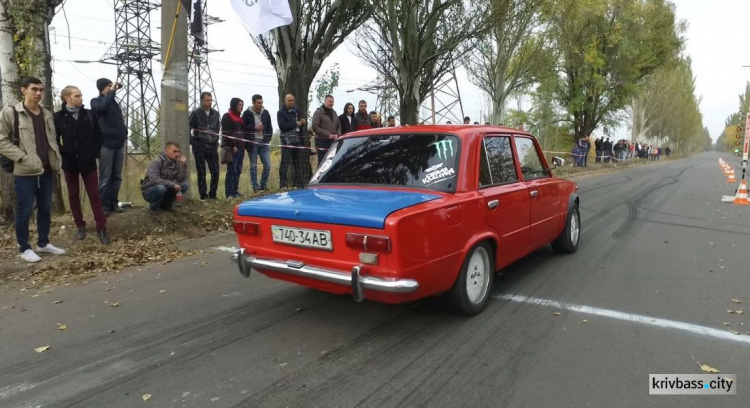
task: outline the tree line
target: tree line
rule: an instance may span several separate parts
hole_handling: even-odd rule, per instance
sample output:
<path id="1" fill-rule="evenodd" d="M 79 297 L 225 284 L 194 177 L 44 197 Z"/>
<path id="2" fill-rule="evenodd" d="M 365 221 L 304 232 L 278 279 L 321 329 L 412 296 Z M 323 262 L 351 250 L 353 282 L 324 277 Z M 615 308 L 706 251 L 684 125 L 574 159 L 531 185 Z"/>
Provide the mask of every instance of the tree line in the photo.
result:
<path id="1" fill-rule="evenodd" d="M 380 91 L 397 93 L 401 124 L 417 124 L 420 105 L 443 76 L 458 66 L 465 67 L 470 79 L 487 97 L 492 107 L 487 121 L 497 124 L 523 125 L 540 135 L 558 135 L 569 142 L 599 131 L 606 133 L 624 124 L 632 129 L 632 140 L 673 145 L 673 150 L 685 153 L 701 149 L 710 138 L 703 125 L 690 58 L 683 53 L 686 23 L 676 20 L 674 4 L 666 0 L 415 0 L 315 0 L 304 2 L 291 0 L 290 5 L 297 24 L 276 29 L 254 39 L 277 72 L 279 96 L 289 92 L 306 96 L 324 60 L 347 39 L 353 44 L 361 60 L 374 69 L 385 84 Z M 510 98 L 525 98 L 532 101 L 532 108 L 526 111 L 507 109 Z"/>

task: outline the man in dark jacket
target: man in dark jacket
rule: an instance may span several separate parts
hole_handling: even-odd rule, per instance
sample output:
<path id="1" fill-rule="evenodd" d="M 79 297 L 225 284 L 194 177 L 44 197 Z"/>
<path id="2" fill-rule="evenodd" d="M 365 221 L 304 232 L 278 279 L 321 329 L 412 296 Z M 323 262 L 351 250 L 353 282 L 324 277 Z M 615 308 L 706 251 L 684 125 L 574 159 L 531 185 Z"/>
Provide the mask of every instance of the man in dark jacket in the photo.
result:
<path id="1" fill-rule="evenodd" d="M 595 138 L 595 143 L 596 159 L 595 159 L 597 163 L 601 163 L 602 159 L 603 146 L 602 139 L 603 138 L 597 138 L 596 140 Z"/>
<path id="2" fill-rule="evenodd" d="M 304 188 L 304 183 L 302 177 L 302 164 L 301 159 L 304 148 L 304 139 L 306 131 L 306 120 L 295 105 L 295 97 L 291 94 L 286 94 L 284 102 L 284 107 L 277 112 L 277 122 L 281 133 L 282 151 L 281 161 L 279 170 L 280 184 L 280 188 L 285 188 L 288 186 L 287 175 L 288 166 L 292 166 L 292 182 L 295 187 L 300 188 Z"/>
<path id="3" fill-rule="evenodd" d="M 367 108 L 367 102 L 361 99 L 358 104 L 359 109 L 355 116 L 354 120 L 356 124 L 354 126 L 354 130 L 361 130 L 373 128 L 376 126 L 372 118 L 368 113 Z"/>
<path id="4" fill-rule="evenodd" d="M 173 204 L 178 194 L 183 194 L 188 191 L 189 185 L 187 182 L 187 157 L 181 155 L 181 151 L 180 147 L 177 143 L 169 142 L 165 146 L 165 151 L 159 154 L 149 166 L 146 176 L 141 183 L 141 189 L 143 197 L 149 204 L 149 209 L 152 213 L 161 208 L 168 211 L 174 211 Z"/>
<path id="5" fill-rule="evenodd" d="M 242 117 L 245 128 L 249 133 L 245 135 L 247 139 L 251 141 L 247 147 L 250 159 L 250 165 L 251 181 L 254 192 L 266 190 L 271 168 L 270 151 L 269 144 L 273 134 L 273 130 L 269 112 L 264 109 L 262 96 L 257 94 L 252 96 L 252 105 L 243 113 Z M 259 156 L 263 166 L 264 167 L 259 185 L 257 178 L 257 162 Z"/>
<path id="6" fill-rule="evenodd" d="M 201 95 L 201 107 L 194 110 L 189 117 L 189 126 L 192 131 L 191 144 L 195 161 L 197 173 L 198 188 L 201 200 L 212 199 L 216 199 L 219 180 L 219 161 L 217 149 L 218 149 L 220 126 L 220 114 L 212 107 L 213 101 L 211 92 L 203 92 Z M 210 190 L 207 190 L 206 177 L 206 164 L 211 175 L 211 183 Z"/>
<path id="7" fill-rule="evenodd" d="M 89 199 L 96 224 L 96 229 L 100 240 L 104 245 L 109 244 L 109 239 L 106 232 L 107 219 L 103 211 L 98 189 L 97 165 L 96 160 L 100 153 L 102 142 L 102 136 L 100 127 L 89 110 L 83 107 L 81 91 L 77 87 L 67 86 L 61 91 L 61 98 L 63 102 L 62 109 L 54 115 L 56 134 L 56 138 L 62 158 L 62 166 L 67 187 L 70 207 L 77 229 L 77 238 L 82 241 L 86 236 L 85 224 L 81 207 L 79 185 L 79 177 L 83 180 L 84 186 Z"/>
<path id="8" fill-rule="evenodd" d="M 332 95 L 326 95 L 324 99 L 324 104 L 316 110 L 313 116 L 313 122 L 312 127 L 316 138 L 316 142 L 318 161 L 318 168 L 322 165 L 323 159 L 334 140 L 338 138 L 341 134 L 341 124 L 336 113 L 333 109 L 334 99 Z"/>
<path id="9" fill-rule="evenodd" d="M 124 163 L 124 150 L 128 132 L 121 108 L 115 98 L 116 91 L 122 88 L 122 84 L 114 83 L 107 78 L 102 78 L 97 81 L 97 88 L 100 92 L 99 96 L 91 100 L 91 109 L 97 117 L 103 136 L 103 142 L 100 154 L 99 167 L 99 193 L 101 197 L 103 210 L 107 216 L 111 211 L 123 212 L 118 203 L 118 196 L 122 180 L 122 170 Z"/>

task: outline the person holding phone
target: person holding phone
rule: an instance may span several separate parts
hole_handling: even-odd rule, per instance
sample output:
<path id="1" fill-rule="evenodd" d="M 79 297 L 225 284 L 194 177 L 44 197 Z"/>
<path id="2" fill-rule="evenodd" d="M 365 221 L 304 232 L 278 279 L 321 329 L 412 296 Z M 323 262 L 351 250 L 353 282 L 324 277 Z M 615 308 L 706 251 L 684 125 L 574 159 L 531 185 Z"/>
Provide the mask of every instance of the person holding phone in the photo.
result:
<path id="1" fill-rule="evenodd" d="M 103 139 L 99 161 L 99 192 L 104 212 L 107 216 L 113 212 L 119 213 L 123 212 L 118 203 L 118 196 L 122 181 L 122 171 L 124 163 L 125 146 L 127 139 L 128 131 L 121 108 L 116 99 L 116 91 L 123 87 L 119 82 L 114 83 L 108 79 L 102 78 L 96 82 L 97 88 L 100 92 L 99 96 L 91 100 L 90 106 L 96 117 L 102 133 Z"/>

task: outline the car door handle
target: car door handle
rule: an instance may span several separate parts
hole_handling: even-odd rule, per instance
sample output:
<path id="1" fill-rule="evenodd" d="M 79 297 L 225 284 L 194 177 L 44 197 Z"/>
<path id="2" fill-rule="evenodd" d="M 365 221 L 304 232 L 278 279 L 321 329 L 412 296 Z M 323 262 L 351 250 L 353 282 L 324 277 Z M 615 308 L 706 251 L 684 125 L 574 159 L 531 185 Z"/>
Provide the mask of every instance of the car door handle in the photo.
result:
<path id="1" fill-rule="evenodd" d="M 489 209 L 494 209 L 498 207 L 499 205 L 499 200 L 492 200 L 490 201 L 489 201 L 487 205 L 488 205 Z"/>
<path id="2" fill-rule="evenodd" d="M 538 191 L 536 190 L 532 190 L 530 193 L 530 194 L 532 198 L 536 198 L 538 195 Z"/>

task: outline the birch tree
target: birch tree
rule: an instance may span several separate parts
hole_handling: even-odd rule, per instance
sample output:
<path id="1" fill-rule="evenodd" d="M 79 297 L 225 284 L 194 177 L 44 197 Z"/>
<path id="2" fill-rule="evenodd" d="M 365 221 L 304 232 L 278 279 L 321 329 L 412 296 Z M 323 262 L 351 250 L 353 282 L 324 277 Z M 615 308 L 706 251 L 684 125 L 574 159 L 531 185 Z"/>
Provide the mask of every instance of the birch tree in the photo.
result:
<path id="1" fill-rule="evenodd" d="M 377 71 L 379 77 L 395 88 L 399 96 L 399 114 L 402 124 L 417 124 L 420 104 L 429 94 L 437 81 L 454 68 L 456 62 L 461 63 L 475 41 L 484 31 L 487 23 L 486 14 L 481 4 L 465 2 L 461 0 L 380 0 L 375 3 L 373 18 L 358 33 L 356 45 L 360 59 Z"/>

